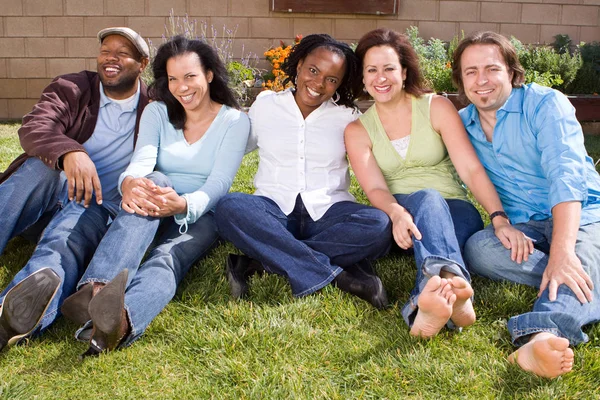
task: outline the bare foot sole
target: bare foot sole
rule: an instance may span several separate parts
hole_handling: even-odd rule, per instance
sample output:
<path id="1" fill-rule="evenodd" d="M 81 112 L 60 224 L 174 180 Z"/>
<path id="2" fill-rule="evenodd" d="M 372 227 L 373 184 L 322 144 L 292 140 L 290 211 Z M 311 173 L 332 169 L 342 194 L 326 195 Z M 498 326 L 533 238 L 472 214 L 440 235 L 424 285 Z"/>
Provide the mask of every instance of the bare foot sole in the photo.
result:
<path id="1" fill-rule="evenodd" d="M 508 357 L 509 362 L 518 364 L 523 370 L 531 372 L 538 376 L 548 378 L 554 378 L 571 371 L 574 359 L 574 355 L 573 351 L 569 346 L 569 342 L 567 339 L 558 337 L 550 333 L 544 332 L 531 337 L 532 339 Z"/>
<path id="2" fill-rule="evenodd" d="M 433 276 L 427 283 L 419 296 L 418 303 L 418 311 L 411 329 L 410 334 L 417 337 L 428 338 L 435 336 L 444 326 L 447 322 L 452 314 L 453 305 L 456 300 L 456 296 L 452 291 L 452 287 L 447 279 L 442 278 L 438 276 Z"/>
<path id="3" fill-rule="evenodd" d="M 474 292 L 470 284 L 463 277 L 455 276 L 451 279 L 449 279 L 453 292 L 456 296 L 456 301 L 454 304 L 452 314 L 450 318 L 455 325 L 459 327 L 465 327 L 473 324 L 476 320 L 476 316 L 471 299 Z"/>

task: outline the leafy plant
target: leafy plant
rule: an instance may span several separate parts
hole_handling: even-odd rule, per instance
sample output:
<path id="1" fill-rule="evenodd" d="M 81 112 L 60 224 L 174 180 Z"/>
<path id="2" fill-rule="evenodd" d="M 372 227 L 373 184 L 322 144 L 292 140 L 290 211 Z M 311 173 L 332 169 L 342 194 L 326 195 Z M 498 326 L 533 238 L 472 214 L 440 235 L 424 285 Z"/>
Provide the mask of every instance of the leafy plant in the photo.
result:
<path id="1" fill-rule="evenodd" d="M 514 36 L 510 39 L 516 50 L 520 61 L 526 72 L 525 77 L 527 83 L 535 82 L 539 84 L 556 88 L 564 91 L 566 87 L 574 81 L 582 64 L 582 59 L 579 51 L 575 51 L 572 56 L 568 51 L 559 54 L 552 46 L 524 45 Z"/>
<path id="2" fill-rule="evenodd" d="M 411 44 L 419 57 L 420 68 L 427 86 L 429 86 L 437 92 L 453 92 L 454 88 L 452 84 L 451 73 L 451 57 L 450 46 L 441 40 L 432 38 L 427 41 L 420 37 L 417 27 L 412 26 L 407 29 L 406 34 Z M 458 42 L 457 38 L 453 42 L 455 47 Z"/>
<path id="3" fill-rule="evenodd" d="M 554 36 L 555 40 L 552 44 L 552 45 L 554 49 L 557 53 L 562 54 L 570 52 L 571 47 L 572 45 L 572 41 L 569 36 L 570 35 L 564 34 L 558 34 Z"/>

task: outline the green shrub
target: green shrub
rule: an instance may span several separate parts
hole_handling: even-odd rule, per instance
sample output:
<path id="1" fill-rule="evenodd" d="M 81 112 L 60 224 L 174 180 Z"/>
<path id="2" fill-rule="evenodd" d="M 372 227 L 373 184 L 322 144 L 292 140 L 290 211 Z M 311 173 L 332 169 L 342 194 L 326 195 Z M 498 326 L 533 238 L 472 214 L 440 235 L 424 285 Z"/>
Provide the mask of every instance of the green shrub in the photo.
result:
<path id="1" fill-rule="evenodd" d="M 578 50 L 572 56 L 568 51 L 560 54 L 552 46 L 530 45 L 523 45 L 516 37 L 511 37 L 511 41 L 517 50 L 517 54 L 522 65 L 526 72 L 526 83 L 535 82 L 539 84 L 552 87 L 564 91 L 575 79 L 577 75 L 577 71 L 581 68 L 582 59 Z"/>
<path id="2" fill-rule="evenodd" d="M 583 66 L 578 72 L 576 79 L 568 88 L 570 93 L 593 94 L 600 94 L 600 43 L 596 41 L 589 43 L 582 43 L 578 46 L 583 62 Z"/>
<path id="3" fill-rule="evenodd" d="M 406 34 L 409 40 L 419 57 L 420 67 L 424 77 L 426 85 L 438 92 L 452 92 L 455 90 L 452 84 L 451 73 L 451 60 L 449 52 L 449 47 L 446 43 L 439 39 L 431 38 L 427 42 L 419 36 L 418 28 L 413 26 L 407 29 Z"/>
<path id="4" fill-rule="evenodd" d="M 576 94 L 600 94 L 600 74 L 592 63 L 584 63 L 579 70 L 575 79 L 567 88 L 567 93 Z"/>

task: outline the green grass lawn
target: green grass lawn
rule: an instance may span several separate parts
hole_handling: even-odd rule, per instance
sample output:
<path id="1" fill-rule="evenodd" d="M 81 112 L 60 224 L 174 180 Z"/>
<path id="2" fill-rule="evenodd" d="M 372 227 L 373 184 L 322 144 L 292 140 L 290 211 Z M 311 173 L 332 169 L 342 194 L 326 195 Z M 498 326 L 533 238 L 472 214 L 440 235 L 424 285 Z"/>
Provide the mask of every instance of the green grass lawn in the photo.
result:
<path id="1" fill-rule="evenodd" d="M 513 350 L 505 325 L 509 316 L 530 310 L 537 290 L 520 285 L 497 283 L 475 278 L 477 322 L 460 333 L 445 331 L 429 342 L 410 338 L 400 311 L 413 285 L 415 273 L 413 258 L 392 254 L 378 261 L 376 265 L 393 304 L 389 310 L 377 311 L 365 302 L 331 287 L 301 299 L 294 299 L 285 280 L 277 276 L 253 277 L 249 301 L 231 301 L 223 266 L 226 254 L 236 250 L 229 244 L 223 244 L 193 268 L 184 281 L 175 298 L 150 326 L 145 335 L 129 348 L 78 363 L 77 356 L 88 347 L 73 340 L 75 325 L 61 319 L 42 336 L 23 346 L 12 347 L 0 353 L 0 399 L 181 399 L 203 398 L 254 399 L 344 399 L 348 398 L 381 399 L 415 398 L 424 399 L 458 398 L 591 399 L 600 397 L 600 325 L 587 330 L 591 342 L 576 348 L 574 372 L 552 381 L 534 377 L 507 363 L 505 359 Z M 8 246 L 0 259 L 0 287 L 4 287 L 30 256 L 34 246 L 17 237 Z M 15 135 L 19 125 L 0 125 L 0 171 L 21 151 Z M 252 180 L 257 164 L 256 154 L 249 154 L 245 159 L 231 191 L 253 192 Z M 593 159 L 600 157 L 600 137 L 586 137 L 586 145 Z M 362 201 L 366 200 L 354 182 L 352 192 Z"/>

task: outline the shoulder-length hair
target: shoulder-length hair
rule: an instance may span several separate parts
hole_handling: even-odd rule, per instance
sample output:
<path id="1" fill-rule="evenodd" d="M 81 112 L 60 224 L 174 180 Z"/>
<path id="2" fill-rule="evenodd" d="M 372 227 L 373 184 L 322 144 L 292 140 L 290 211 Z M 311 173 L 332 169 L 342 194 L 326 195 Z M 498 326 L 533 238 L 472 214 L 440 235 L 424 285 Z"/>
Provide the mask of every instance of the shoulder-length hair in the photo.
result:
<path id="1" fill-rule="evenodd" d="M 349 107 L 354 107 L 354 101 L 361 89 L 361 79 L 358 59 L 350 47 L 345 43 L 337 41 L 327 34 L 312 34 L 303 38 L 292 50 L 290 54 L 282 66 L 282 70 L 287 74 L 288 78 L 284 82 L 284 86 L 287 82 L 291 82 L 296 86 L 297 69 L 298 63 L 306 58 L 306 56 L 318 48 L 324 48 L 344 58 L 346 70 L 340 85 L 337 90 L 340 97 L 337 104 Z"/>
<path id="2" fill-rule="evenodd" d="M 513 71 L 513 75 L 511 83 L 513 88 L 517 88 L 521 86 L 525 80 L 524 75 L 524 69 L 520 63 L 515 48 L 506 37 L 497 33 L 490 31 L 482 31 L 473 33 L 464 38 L 458 45 L 453 54 L 452 73 L 452 79 L 455 86 L 457 87 L 460 101 L 468 101 L 464 91 L 464 84 L 462 78 L 462 71 L 461 58 L 463 53 L 469 46 L 481 44 L 496 45 L 499 50 L 509 71 Z"/>
<path id="3" fill-rule="evenodd" d="M 169 89 L 169 83 L 167 71 L 167 60 L 188 53 L 194 53 L 198 55 L 201 66 L 205 74 L 210 70 L 213 74 L 213 78 L 209 85 L 210 98 L 215 102 L 239 109 L 239 105 L 232 91 L 228 86 L 229 78 L 225 67 L 213 47 L 197 39 L 189 39 L 179 35 L 160 46 L 152 63 L 152 69 L 154 80 L 150 87 L 150 95 L 152 99 L 164 102 L 167 108 L 170 123 L 177 129 L 183 129 L 186 121 L 186 115 L 185 110 L 178 100 L 172 95 Z"/>
<path id="4" fill-rule="evenodd" d="M 387 28 L 379 28 L 366 33 L 359 41 L 356 49 L 356 53 L 359 58 L 361 71 L 363 70 L 364 59 L 367 51 L 373 47 L 380 46 L 388 46 L 394 49 L 398 55 L 400 64 L 406 71 L 406 78 L 404 82 L 405 86 L 404 90 L 410 94 L 419 97 L 426 93 L 430 93 L 433 91 L 426 87 L 420 70 L 418 55 L 410 43 L 407 36 Z"/>

